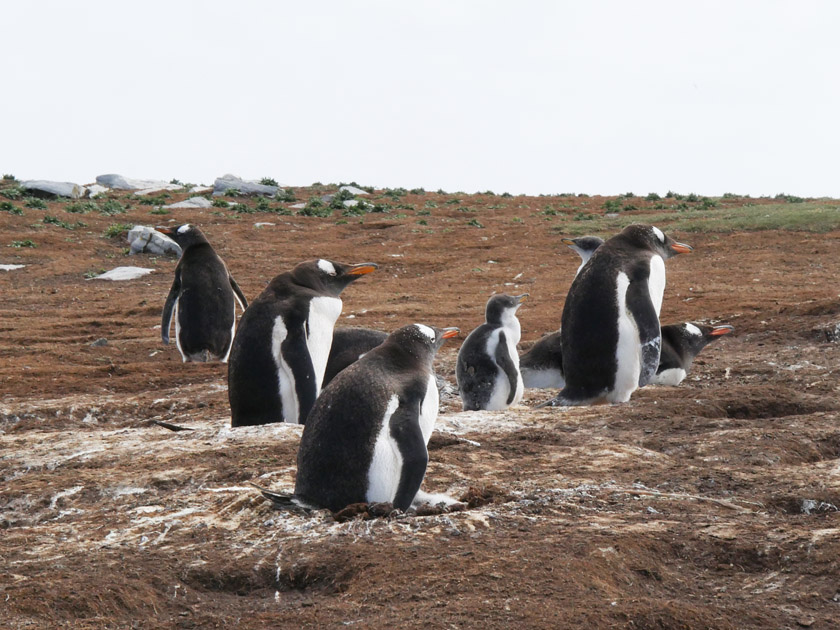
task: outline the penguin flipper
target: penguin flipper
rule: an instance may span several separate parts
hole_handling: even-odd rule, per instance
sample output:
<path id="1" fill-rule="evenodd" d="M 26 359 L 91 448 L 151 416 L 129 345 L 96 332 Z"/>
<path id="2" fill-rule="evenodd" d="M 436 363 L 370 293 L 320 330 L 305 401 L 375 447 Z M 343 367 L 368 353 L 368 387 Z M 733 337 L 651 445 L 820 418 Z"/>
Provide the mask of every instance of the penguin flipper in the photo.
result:
<path id="1" fill-rule="evenodd" d="M 229 272 L 228 274 L 229 282 L 241 307 L 243 311 L 247 308 L 248 304 L 247 299 L 239 286 L 233 277 Z"/>
<path id="2" fill-rule="evenodd" d="M 516 393 L 518 376 L 518 371 L 510 355 L 507 342 L 504 331 L 500 331 L 494 357 L 497 364 L 506 375 L 509 383 L 509 393 L 506 401 L 509 406 L 512 403 Z"/>
<path id="3" fill-rule="evenodd" d="M 295 389 L 298 401 L 298 415 L 297 422 L 303 425 L 316 400 L 318 392 L 315 372 L 303 329 L 295 334 L 291 331 L 281 345 L 281 353 L 286 363 L 293 372 Z M 286 412 L 284 408 L 284 416 Z"/>
<path id="4" fill-rule="evenodd" d="M 640 279 L 636 278 L 629 284 L 626 295 L 626 306 L 635 321 L 639 333 L 641 367 L 639 378 L 639 386 L 642 387 L 650 382 L 657 370 L 659 363 L 661 348 L 661 334 L 659 318 L 651 299 L 647 277 Z"/>
<path id="5" fill-rule="evenodd" d="M 272 502 L 272 506 L 276 509 L 297 509 L 299 508 L 308 509 L 307 507 L 302 505 L 298 502 L 293 494 L 273 491 L 258 485 L 258 484 L 251 482 L 249 484 L 259 490 L 263 497 L 264 497 Z"/>
<path id="6" fill-rule="evenodd" d="M 425 474 L 428 461 L 428 452 L 419 422 L 420 409 L 419 404 L 407 405 L 401 400 L 398 408 L 391 416 L 389 423 L 391 436 L 398 446 L 402 459 L 402 466 L 399 483 L 393 502 L 394 507 L 403 510 L 408 510 L 420 489 Z"/>
<path id="7" fill-rule="evenodd" d="M 163 343 L 168 345 L 170 340 L 169 334 L 173 312 L 179 296 L 181 287 L 180 268 L 176 268 L 174 280 L 166 299 L 162 315 L 161 328 L 161 335 Z"/>

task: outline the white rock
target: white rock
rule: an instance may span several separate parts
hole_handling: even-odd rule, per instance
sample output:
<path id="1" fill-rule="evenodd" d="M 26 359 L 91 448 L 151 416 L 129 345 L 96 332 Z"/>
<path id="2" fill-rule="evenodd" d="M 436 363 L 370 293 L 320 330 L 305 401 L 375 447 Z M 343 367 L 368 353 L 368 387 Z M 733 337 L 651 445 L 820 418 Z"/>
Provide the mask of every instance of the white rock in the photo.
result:
<path id="1" fill-rule="evenodd" d="M 160 255 L 170 253 L 180 257 L 182 252 L 181 248 L 175 241 L 151 227 L 147 226 L 134 226 L 128 233 L 128 241 L 130 245 L 130 254 L 136 254 L 145 252 Z"/>
<path id="2" fill-rule="evenodd" d="M 276 186 L 262 185 L 257 182 L 244 180 L 234 175 L 228 174 L 216 179 L 214 183 L 214 190 L 213 195 L 221 195 L 230 189 L 235 189 L 246 196 L 251 194 L 273 196 L 277 194 L 280 189 Z"/>
<path id="3" fill-rule="evenodd" d="M 61 197 L 78 198 L 83 194 L 84 189 L 77 184 L 69 182 L 57 182 L 42 180 L 28 180 L 20 183 L 20 187 L 27 190 L 32 190 L 42 192 Z"/>
<path id="4" fill-rule="evenodd" d="M 84 196 L 90 198 L 95 197 L 110 190 L 106 187 L 96 184 L 92 184 L 84 187 Z"/>
<path id="5" fill-rule="evenodd" d="M 184 187 L 179 184 L 172 184 L 167 182 L 156 180 L 142 180 L 129 178 L 116 174 L 101 175 L 96 177 L 96 183 L 102 186 L 113 189 L 136 191 L 135 194 L 141 195 L 145 195 L 163 190 L 179 190 Z"/>
<path id="6" fill-rule="evenodd" d="M 91 279 L 109 280 L 116 281 L 122 281 L 135 279 L 146 275 L 153 272 L 155 270 L 146 268 L 129 266 L 121 266 L 108 271 Z"/>
<path id="7" fill-rule="evenodd" d="M 340 186 L 339 190 L 345 190 L 355 195 L 366 195 L 370 194 L 366 191 L 354 186 L 346 185 L 344 186 Z"/>
<path id="8" fill-rule="evenodd" d="M 188 190 L 189 193 L 197 194 L 207 192 L 213 190 L 213 186 L 194 186 Z"/>
<path id="9" fill-rule="evenodd" d="M 274 226 L 277 224 L 270 222 L 259 222 L 254 224 L 255 229 L 256 228 L 260 228 L 268 226 Z"/>
<path id="10" fill-rule="evenodd" d="M 301 209 L 306 207 L 306 204 L 304 203 L 298 203 L 290 206 L 288 206 L 292 209 Z"/>
<path id="11" fill-rule="evenodd" d="M 25 267 L 25 265 L 19 264 L 0 264 L 0 270 L 7 271 L 9 271 L 19 269 Z"/>
<path id="12" fill-rule="evenodd" d="M 361 203 L 360 200 L 352 199 L 348 200 L 345 200 L 342 202 L 345 207 L 352 207 L 357 206 Z"/>
<path id="13" fill-rule="evenodd" d="M 182 208 L 207 208 L 212 207 L 212 202 L 204 197 L 193 197 L 177 203 L 163 206 L 165 208 L 177 209 Z"/>

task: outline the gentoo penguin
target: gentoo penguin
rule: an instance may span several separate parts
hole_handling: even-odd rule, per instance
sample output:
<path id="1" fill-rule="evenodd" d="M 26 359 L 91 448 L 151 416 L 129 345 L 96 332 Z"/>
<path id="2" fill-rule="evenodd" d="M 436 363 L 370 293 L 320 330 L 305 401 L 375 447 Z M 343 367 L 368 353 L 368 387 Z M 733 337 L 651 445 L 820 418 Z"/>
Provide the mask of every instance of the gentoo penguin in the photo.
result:
<path id="1" fill-rule="evenodd" d="M 676 242 L 653 225 L 631 225 L 599 247 L 573 281 L 565 302 L 561 320 L 561 339 L 565 384 L 558 396 L 542 405 L 582 405 L 606 402 L 626 402 L 636 389 L 649 383 L 659 364 L 661 341 L 659 318 L 665 284 L 665 260 L 677 254 L 693 251 L 690 246 Z"/>
<path id="2" fill-rule="evenodd" d="M 564 238 L 560 240 L 579 255 L 581 259 L 581 264 L 576 272 L 576 276 L 592 255 L 604 242 L 602 238 L 595 236 L 585 236 L 574 238 Z"/>
<path id="3" fill-rule="evenodd" d="M 438 412 L 439 397 L 432 364 L 435 354 L 445 340 L 458 334 L 458 328 L 436 328 L 419 323 L 397 329 L 380 345 L 338 374 L 317 400 L 305 424 L 298 453 L 298 468 L 293 502 L 303 507 L 339 510 L 352 503 L 367 502 L 392 502 L 395 508 L 404 510 L 420 503 L 457 503 L 447 495 L 429 495 L 420 491 L 428 460 L 427 446 Z"/>
<path id="4" fill-rule="evenodd" d="M 176 267 L 174 280 L 166 299 L 162 315 L 161 336 L 164 344 L 170 343 L 169 332 L 174 310 L 175 316 L 176 344 L 184 362 L 191 361 L 207 361 L 208 357 L 227 362 L 235 329 L 235 299 L 243 310 L 247 307 L 247 300 L 223 261 L 216 253 L 200 229 L 190 224 L 184 224 L 173 228 L 158 227 L 157 231 L 170 237 L 182 248 L 182 255 Z"/>
<path id="5" fill-rule="evenodd" d="M 341 312 L 342 302 L 339 297 L 343 289 L 353 281 L 378 268 L 373 262 L 351 265 L 321 259 L 300 263 L 291 271 L 276 276 L 243 315 L 232 346 L 228 374 L 228 384 L 233 426 L 254 425 L 278 422 L 303 423 L 321 389 L 324 372 L 330 349 L 334 325 Z"/>
<path id="6" fill-rule="evenodd" d="M 520 371 L 525 388 L 551 388 L 562 389 L 565 384 L 563 373 L 563 362 L 560 330 L 544 336 L 539 340 L 525 353 L 520 358 Z"/>
<path id="7" fill-rule="evenodd" d="M 541 337 L 525 354 L 520 357 L 520 370 L 525 388 L 553 388 L 562 389 L 564 385 L 560 330 Z M 580 256 L 582 262 L 576 272 L 576 276 L 592 255 L 604 242 L 602 238 L 595 236 L 585 236 L 581 237 L 561 239 L 564 244 L 568 246 Z"/>
<path id="8" fill-rule="evenodd" d="M 341 371 L 359 359 L 363 355 L 382 343 L 388 335 L 384 332 L 360 327 L 342 327 L 334 329 L 331 347 L 324 374 L 322 387 L 326 387 L 329 382 Z"/>
<path id="9" fill-rule="evenodd" d="M 502 410 L 521 401 L 524 387 L 519 368 L 519 358 L 517 348 L 521 333 L 516 311 L 529 294 L 515 296 L 501 294 L 491 297 L 487 303 L 485 313 L 486 321 L 470 333 L 459 350 L 456 366 L 456 376 L 464 410 Z"/>
<path id="10" fill-rule="evenodd" d="M 662 338 L 662 346 L 659 364 L 656 373 L 650 382 L 653 384 L 674 386 L 679 385 L 686 376 L 695 358 L 706 345 L 722 336 L 731 332 L 735 329 L 730 325 L 711 326 L 687 322 L 682 324 L 662 326 L 661 330 Z"/>

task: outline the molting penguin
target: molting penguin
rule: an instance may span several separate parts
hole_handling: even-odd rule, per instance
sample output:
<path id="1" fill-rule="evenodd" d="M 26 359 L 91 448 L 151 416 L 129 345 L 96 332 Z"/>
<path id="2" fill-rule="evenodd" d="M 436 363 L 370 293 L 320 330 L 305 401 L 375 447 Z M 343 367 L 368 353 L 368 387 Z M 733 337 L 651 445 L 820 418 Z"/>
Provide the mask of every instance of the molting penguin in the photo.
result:
<path id="1" fill-rule="evenodd" d="M 665 284 L 665 260 L 677 254 L 693 251 L 690 246 L 676 242 L 653 225 L 631 225 L 599 247 L 573 281 L 564 305 L 560 330 L 564 370 L 565 386 L 556 398 L 542 405 L 581 405 L 605 402 L 626 402 L 636 389 L 650 382 L 658 367 L 661 343 L 659 317 Z"/>
<path id="2" fill-rule="evenodd" d="M 521 333 L 516 311 L 529 294 L 516 296 L 502 294 L 491 297 L 487 303 L 485 314 L 486 321 L 470 333 L 459 350 L 456 367 L 456 376 L 464 410 L 502 410 L 521 401 L 524 387 L 519 368 L 519 359 L 517 348 Z"/>
<path id="3" fill-rule="evenodd" d="M 315 403 L 304 428 L 298 453 L 298 468 L 293 501 L 303 507 L 339 510 L 352 503 L 365 502 L 391 502 L 398 510 L 422 503 L 457 503 L 447 495 L 428 495 L 420 490 L 428 460 L 427 446 L 438 412 L 438 391 L 432 365 L 435 354 L 444 341 L 458 333 L 457 327 L 440 329 L 420 324 L 415 324 L 399 328 L 384 341 L 336 376 Z"/>
<path id="4" fill-rule="evenodd" d="M 341 327 L 334 330 L 330 351 L 324 374 L 322 387 L 326 387 L 331 380 L 340 372 L 363 356 L 363 355 L 379 345 L 388 337 L 387 333 L 381 331 L 359 327 Z"/>
<path id="5" fill-rule="evenodd" d="M 322 259 L 298 264 L 292 271 L 276 276 L 243 315 L 232 346 L 228 375 L 228 384 L 233 426 L 265 424 L 274 422 L 303 423 L 320 391 L 331 344 L 334 324 L 341 312 L 342 302 L 338 296 L 347 285 L 378 267 L 372 263 L 349 265 Z"/>
<path id="6" fill-rule="evenodd" d="M 247 300 L 220 257 L 215 252 L 200 229 L 188 223 L 172 228 L 155 228 L 172 239 L 182 248 L 182 255 L 176 267 L 174 280 L 166 299 L 162 315 L 161 332 L 163 344 L 169 344 L 169 331 L 174 310 L 175 316 L 176 344 L 184 362 L 191 361 L 207 361 L 208 357 L 227 361 L 235 331 L 235 299 L 243 310 L 247 307 Z"/>
<path id="7" fill-rule="evenodd" d="M 665 326 L 661 327 L 662 345 L 660 360 L 656 373 L 649 383 L 653 384 L 675 386 L 680 384 L 687 374 L 695 358 L 706 345 L 733 331 L 733 327 L 729 325 L 711 326 L 687 322 L 682 324 Z"/>
<path id="8" fill-rule="evenodd" d="M 564 238 L 560 240 L 579 255 L 581 259 L 581 264 L 576 272 L 576 276 L 592 255 L 604 242 L 602 238 L 595 236 L 585 236 L 574 238 Z"/>

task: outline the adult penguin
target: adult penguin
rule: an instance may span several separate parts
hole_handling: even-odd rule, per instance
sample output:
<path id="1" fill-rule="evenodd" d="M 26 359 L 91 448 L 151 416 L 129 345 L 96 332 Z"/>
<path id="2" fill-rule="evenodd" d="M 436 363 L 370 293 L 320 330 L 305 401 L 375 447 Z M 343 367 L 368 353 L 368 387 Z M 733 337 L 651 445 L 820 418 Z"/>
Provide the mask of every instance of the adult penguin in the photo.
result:
<path id="1" fill-rule="evenodd" d="M 713 326 L 686 322 L 681 324 L 662 326 L 662 347 L 659 364 L 655 376 L 650 380 L 651 384 L 675 386 L 680 384 L 685 378 L 695 358 L 704 347 L 735 329 L 730 325 Z"/>
<path id="2" fill-rule="evenodd" d="M 626 402 L 637 388 L 649 383 L 659 364 L 661 341 L 659 318 L 665 284 L 665 260 L 677 254 L 693 251 L 690 246 L 674 241 L 653 225 L 631 225 L 599 247 L 573 281 L 565 302 L 561 322 L 561 339 L 565 385 L 557 397 L 542 405 L 579 405 Z"/>
<path id="3" fill-rule="evenodd" d="M 205 362 L 210 358 L 227 362 L 236 325 L 235 300 L 243 310 L 247 307 L 247 300 L 223 261 L 216 253 L 200 229 L 190 223 L 171 228 L 159 227 L 157 231 L 173 239 L 182 249 L 182 254 L 175 270 L 174 279 L 164 305 L 161 326 L 161 336 L 164 344 L 170 344 L 169 332 L 174 312 L 176 344 L 184 362 L 193 361 Z"/>
<path id="4" fill-rule="evenodd" d="M 378 266 L 370 262 L 352 265 L 321 259 L 300 263 L 291 271 L 276 276 L 243 315 L 234 339 L 229 363 L 228 384 L 232 426 L 257 425 L 277 422 L 304 423 L 320 391 L 331 344 L 334 325 L 342 309 L 340 294 L 345 287 L 362 276 L 375 270 Z"/>
<path id="5" fill-rule="evenodd" d="M 502 410 L 521 401 L 524 389 L 519 367 L 519 358 L 517 348 L 521 333 L 520 324 L 515 313 L 529 294 L 514 296 L 502 294 L 492 296 L 487 302 L 485 310 L 485 322 L 470 333 L 459 350 L 456 366 L 456 377 L 464 410 Z"/>
<path id="6" fill-rule="evenodd" d="M 359 359 L 363 355 L 379 345 L 388 337 L 387 333 L 377 330 L 360 327 L 342 327 L 334 329 L 332 343 L 324 375 L 322 387 L 326 387 L 331 380 L 340 372 Z"/>
<path id="7" fill-rule="evenodd" d="M 437 328 L 421 324 L 413 324 L 398 329 L 383 342 L 337 375 L 317 400 L 304 427 L 298 454 L 298 467 L 293 502 L 303 507 L 339 510 L 352 503 L 367 502 L 391 502 L 395 508 L 404 510 L 421 503 L 454 505 L 456 500 L 446 495 L 425 493 L 420 490 L 428 462 L 427 446 L 438 412 L 439 395 L 433 370 L 433 358 L 445 340 L 458 334 L 458 328 Z M 279 496 L 266 495 L 276 502 Z"/>

